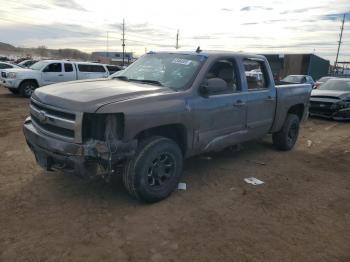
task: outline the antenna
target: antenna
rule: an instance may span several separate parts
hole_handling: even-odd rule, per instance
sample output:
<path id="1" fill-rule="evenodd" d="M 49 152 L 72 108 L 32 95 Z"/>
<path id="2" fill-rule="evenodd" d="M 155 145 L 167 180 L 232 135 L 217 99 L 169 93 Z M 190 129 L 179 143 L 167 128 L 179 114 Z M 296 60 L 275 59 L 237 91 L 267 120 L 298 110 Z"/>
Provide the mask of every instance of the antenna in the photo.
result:
<path id="1" fill-rule="evenodd" d="M 122 32 L 122 51 L 123 49 L 122 54 L 122 66 L 124 66 L 125 60 L 125 21 L 123 17 Z"/>
<path id="2" fill-rule="evenodd" d="M 341 28 L 340 35 L 338 43 L 338 47 L 335 61 L 334 66 L 334 72 L 336 72 L 337 71 L 336 66 L 337 68 L 338 59 L 340 48 L 342 42 L 342 38 L 343 34 L 344 26 L 346 14 L 343 15 L 343 16 Z"/>

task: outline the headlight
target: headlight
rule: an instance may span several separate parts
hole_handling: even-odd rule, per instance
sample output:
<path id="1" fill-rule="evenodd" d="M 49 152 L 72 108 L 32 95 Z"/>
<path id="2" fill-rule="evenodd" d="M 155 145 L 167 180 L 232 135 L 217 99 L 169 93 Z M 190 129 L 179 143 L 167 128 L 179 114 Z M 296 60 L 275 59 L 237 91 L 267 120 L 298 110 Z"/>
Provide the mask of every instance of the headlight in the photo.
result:
<path id="1" fill-rule="evenodd" d="M 12 72 L 10 72 L 7 74 L 7 78 L 12 78 L 12 79 L 16 78 L 16 73 Z"/>
<path id="2" fill-rule="evenodd" d="M 343 101 L 339 103 L 339 106 L 342 110 L 342 108 L 346 108 L 350 107 L 350 101 Z"/>

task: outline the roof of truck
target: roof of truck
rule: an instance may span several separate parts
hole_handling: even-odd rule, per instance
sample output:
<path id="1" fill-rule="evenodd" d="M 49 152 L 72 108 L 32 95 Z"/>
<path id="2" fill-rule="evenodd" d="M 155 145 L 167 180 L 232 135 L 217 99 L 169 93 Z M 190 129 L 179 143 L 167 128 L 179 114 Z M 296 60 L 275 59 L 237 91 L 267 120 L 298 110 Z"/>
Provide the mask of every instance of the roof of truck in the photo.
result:
<path id="1" fill-rule="evenodd" d="M 265 57 L 264 56 L 255 54 L 242 52 L 226 51 L 203 50 L 202 50 L 200 52 L 192 51 L 162 51 L 156 52 L 152 51 L 148 52 L 148 54 L 157 53 L 179 54 L 188 55 L 195 55 L 209 57 L 213 57 L 229 55 L 238 56 L 242 56 L 246 57 L 247 56 L 255 58 L 265 59 Z"/>

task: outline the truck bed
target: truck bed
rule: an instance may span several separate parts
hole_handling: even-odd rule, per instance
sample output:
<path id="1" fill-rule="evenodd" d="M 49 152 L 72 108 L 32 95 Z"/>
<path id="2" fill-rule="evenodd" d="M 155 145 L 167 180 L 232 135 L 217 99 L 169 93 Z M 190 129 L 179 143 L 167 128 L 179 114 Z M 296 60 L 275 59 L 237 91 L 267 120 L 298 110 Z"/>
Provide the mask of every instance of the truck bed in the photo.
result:
<path id="1" fill-rule="evenodd" d="M 293 105 L 297 104 L 303 107 L 303 104 L 308 104 L 312 88 L 310 84 L 288 84 L 286 85 L 276 85 L 276 90 L 277 104 L 275 114 L 275 119 L 274 124 L 270 132 L 275 132 L 280 130 L 283 124 L 289 109 Z M 306 113 L 304 114 L 303 119 L 309 110 L 305 110 Z"/>

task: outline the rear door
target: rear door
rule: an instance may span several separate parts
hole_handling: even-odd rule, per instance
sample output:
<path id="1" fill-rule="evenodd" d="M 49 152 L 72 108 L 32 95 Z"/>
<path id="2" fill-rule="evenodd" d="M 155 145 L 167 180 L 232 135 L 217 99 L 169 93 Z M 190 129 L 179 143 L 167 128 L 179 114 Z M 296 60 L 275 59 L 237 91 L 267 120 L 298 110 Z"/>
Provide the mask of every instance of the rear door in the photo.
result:
<path id="1" fill-rule="evenodd" d="M 46 85 L 64 81 L 64 77 L 62 63 L 60 62 L 55 62 L 48 64 L 42 71 L 42 76 L 43 84 Z"/>
<path id="2" fill-rule="evenodd" d="M 271 79 L 266 62 L 262 59 L 258 59 L 246 57 L 242 61 L 246 86 L 246 90 L 245 95 L 247 107 L 247 126 L 249 138 L 258 137 L 269 132 L 274 120 L 276 104 L 276 94 L 274 84 Z"/>
<path id="3" fill-rule="evenodd" d="M 64 62 L 64 81 L 71 81 L 76 80 L 76 76 L 75 69 L 72 63 L 66 62 Z"/>

